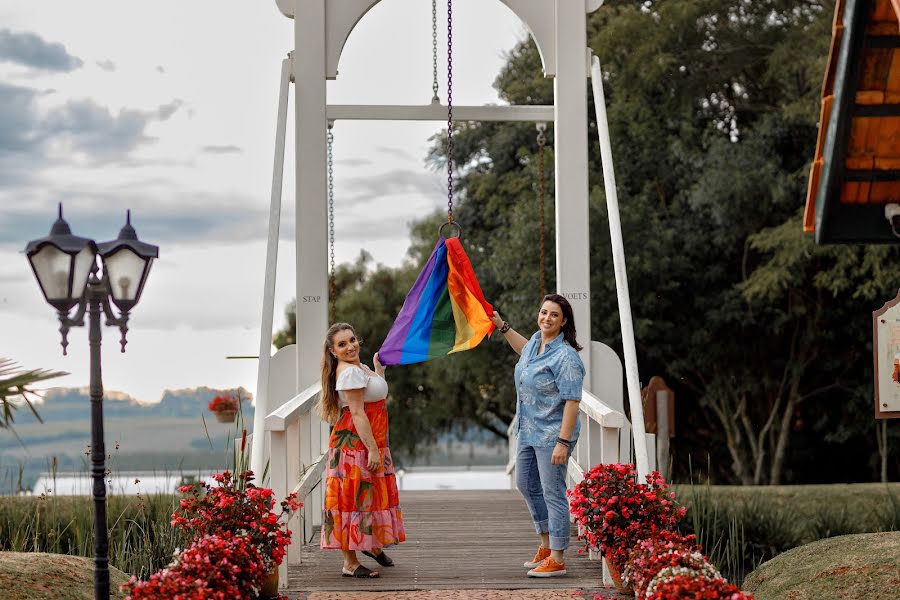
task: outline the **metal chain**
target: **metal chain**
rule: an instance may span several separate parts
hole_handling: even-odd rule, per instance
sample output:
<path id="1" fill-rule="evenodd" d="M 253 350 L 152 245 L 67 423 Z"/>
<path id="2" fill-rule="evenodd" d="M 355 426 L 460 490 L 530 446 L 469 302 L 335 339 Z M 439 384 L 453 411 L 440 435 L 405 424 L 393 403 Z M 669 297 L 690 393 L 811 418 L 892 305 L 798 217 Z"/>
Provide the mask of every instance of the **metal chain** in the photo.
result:
<path id="1" fill-rule="evenodd" d="M 540 298 L 544 297 L 546 292 L 545 279 L 545 153 L 546 135 L 545 137 L 546 124 L 539 122 L 536 126 L 538 131 L 537 138 L 537 144 L 539 152 L 539 183 L 538 187 L 539 197 L 540 237 L 540 259 L 539 268 Z"/>
<path id="2" fill-rule="evenodd" d="M 329 318 L 332 323 L 336 317 L 335 307 L 337 290 L 336 285 L 334 241 L 335 241 L 334 230 L 334 189 L 333 166 L 333 141 L 334 137 L 332 131 L 333 123 L 329 123 L 327 134 L 327 181 L 328 203 L 329 246 L 330 258 L 329 285 L 329 309 L 330 313 Z"/>
<path id="3" fill-rule="evenodd" d="M 453 223 L 453 149 L 452 142 L 453 126 L 452 101 L 452 0 L 447 0 L 447 66 L 448 70 L 447 77 L 448 116 L 447 121 L 448 126 L 447 147 L 447 155 L 448 171 L 447 175 L 448 187 L 448 222 Z"/>
<path id="4" fill-rule="evenodd" d="M 439 87 L 438 80 L 437 51 L 438 53 L 437 38 L 437 0 L 432 0 L 432 41 L 433 75 L 432 91 L 433 90 L 432 104 L 439 104 L 440 100 L 438 93 Z"/>

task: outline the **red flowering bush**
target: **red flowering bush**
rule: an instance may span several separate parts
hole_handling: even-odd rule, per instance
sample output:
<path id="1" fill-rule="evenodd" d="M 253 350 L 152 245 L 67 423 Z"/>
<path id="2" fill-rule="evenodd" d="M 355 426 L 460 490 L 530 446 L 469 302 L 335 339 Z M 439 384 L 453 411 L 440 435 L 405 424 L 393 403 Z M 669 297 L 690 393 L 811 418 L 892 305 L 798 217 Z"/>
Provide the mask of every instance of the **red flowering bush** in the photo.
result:
<path id="1" fill-rule="evenodd" d="M 252 483 L 253 473 L 248 470 L 235 477 L 228 471 L 212 476 L 218 485 L 213 486 L 205 482 L 183 486 L 178 490 L 188 496 L 180 501 L 180 509 L 173 514 L 172 525 L 186 531 L 194 537 L 229 533 L 246 538 L 259 552 L 267 571 L 280 564 L 284 558 L 286 546 L 290 544 L 290 533 L 280 519 L 303 506 L 296 498 L 296 494 L 290 494 L 280 505 L 280 515 L 272 511 L 275 505 L 274 492 L 270 489 L 257 487 Z"/>
<path id="2" fill-rule="evenodd" d="M 235 412 L 238 410 L 241 399 L 239 393 L 233 397 L 231 394 L 217 395 L 208 403 L 208 408 L 212 413 L 227 412 Z"/>
<path id="3" fill-rule="evenodd" d="M 164 598 L 184 600 L 231 600 L 235 598 L 256 598 L 259 592 L 260 584 L 267 572 L 261 554 L 248 538 L 226 533 L 220 535 L 204 536 L 192 542 L 190 546 L 178 553 L 169 567 L 154 574 L 146 581 L 138 581 L 135 576 L 121 588 L 128 593 L 127 600 L 159 600 Z"/>
<path id="4" fill-rule="evenodd" d="M 743 594 L 737 587 L 721 578 L 711 579 L 693 574 L 678 574 L 662 578 L 652 593 L 645 596 L 646 600 L 752 600 L 752 596 Z"/>
<path id="5" fill-rule="evenodd" d="M 650 538 L 642 539 L 630 552 L 622 574 L 622 580 L 627 585 L 632 584 L 637 595 L 642 596 L 646 590 L 651 578 L 662 569 L 669 566 L 683 566 L 682 556 L 690 556 L 699 555 L 700 548 L 696 544 L 694 535 L 683 536 L 675 531 L 661 531 L 655 536 Z"/>
<path id="6" fill-rule="evenodd" d="M 752 596 L 745 595 L 735 586 L 729 584 L 701 552 L 694 535 L 682 536 L 675 530 L 678 521 L 684 517 L 686 509 L 678 505 L 659 473 L 654 472 L 646 477 L 646 484 L 638 483 L 636 470 L 632 464 L 600 464 L 591 469 L 574 489 L 569 492 L 571 509 L 587 547 L 600 550 L 612 570 L 622 574 L 620 591 L 633 590 L 638 599 L 667 600 L 683 599 L 704 600 L 752 600 Z"/>
<path id="7" fill-rule="evenodd" d="M 587 547 L 602 551 L 606 559 L 619 573 L 623 570 L 631 549 L 643 539 L 651 538 L 660 532 L 674 530 L 676 523 L 685 516 L 686 509 L 677 505 L 658 471 L 648 475 L 646 484 L 637 483 L 637 471 L 632 464 L 598 464 L 590 470 L 576 487 L 569 492 L 571 511 L 579 525 Z"/>

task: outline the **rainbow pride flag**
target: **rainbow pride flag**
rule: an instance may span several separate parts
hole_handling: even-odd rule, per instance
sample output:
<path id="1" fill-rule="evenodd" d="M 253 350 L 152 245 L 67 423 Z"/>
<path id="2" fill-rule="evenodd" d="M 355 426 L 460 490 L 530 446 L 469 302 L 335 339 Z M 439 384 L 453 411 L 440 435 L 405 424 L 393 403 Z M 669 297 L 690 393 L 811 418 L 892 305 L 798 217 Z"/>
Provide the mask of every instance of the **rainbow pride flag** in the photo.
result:
<path id="1" fill-rule="evenodd" d="M 474 348 L 495 328 L 489 318 L 494 308 L 485 300 L 468 258 L 458 239 L 440 237 L 429 259 L 406 298 L 402 308 L 379 351 L 379 360 L 386 365 L 413 364 Z"/>

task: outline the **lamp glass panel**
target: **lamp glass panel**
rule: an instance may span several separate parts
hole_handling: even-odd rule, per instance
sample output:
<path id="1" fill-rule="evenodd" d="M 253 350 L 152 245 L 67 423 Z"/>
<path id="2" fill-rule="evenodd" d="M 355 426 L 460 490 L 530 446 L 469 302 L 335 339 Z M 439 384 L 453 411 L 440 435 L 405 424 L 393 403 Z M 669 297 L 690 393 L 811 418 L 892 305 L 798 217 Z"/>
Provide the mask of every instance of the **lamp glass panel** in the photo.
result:
<path id="1" fill-rule="evenodd" d="M 31 256 L 31 261 L 47 300 L 64 300 L 69 298 L 68 282 L 71 265 L 70 256 L 50 244 L 46 244 L 38 252 Z"/>
<path id="2" fill-rule="evenodd" d="M 112 292 L 113 298 L 120 301 L 134 301 L 140 288 L 141 278 L 144 272 L 145 261 L 133 251 L 127 248 L 123 248 L 104 258 L 104 267 L 108 276 Z"/>
<path id="3" fill-rule="evenodd" d="M 84 292 L 88 277 L 95 261 L 95 254 L 93 250 L 90 246 L 86 246 L 75 256 L 74 267 L 74 274 L 72 292 L 74 298 L 81 298 Z"/>

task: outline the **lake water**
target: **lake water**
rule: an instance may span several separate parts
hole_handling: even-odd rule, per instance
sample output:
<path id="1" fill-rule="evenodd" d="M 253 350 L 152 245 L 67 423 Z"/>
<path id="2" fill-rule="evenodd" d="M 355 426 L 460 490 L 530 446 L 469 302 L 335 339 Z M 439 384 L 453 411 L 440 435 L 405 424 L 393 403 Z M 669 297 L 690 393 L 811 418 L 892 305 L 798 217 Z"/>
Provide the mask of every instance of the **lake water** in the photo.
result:
<path id="1" fill-rule="evenodd" d="M 403 491 L 422 490 L 469 490 L 510 489 L 510 480 L 503 467 L 418 467 L 407 469 L 400 469 L 397 473 L 398 487 Z M 173 493 L 185 482 L 185 477 L 210 480 L 213 471 L 178 474 L 134 473 L 117 474 L 107 477 L 107 493 L 111 495 L 123 495 Z M 54 477 L 45 473 L 39 476 L 32 490 L 32 494 L 75 495 L 87 496 L 92 494 L 92 480 L 87 473 L 59 473 Z"/>

